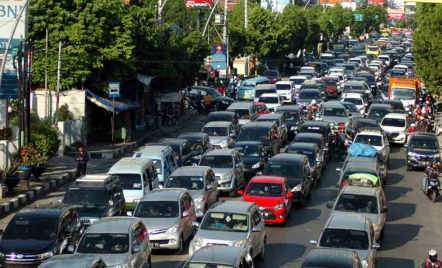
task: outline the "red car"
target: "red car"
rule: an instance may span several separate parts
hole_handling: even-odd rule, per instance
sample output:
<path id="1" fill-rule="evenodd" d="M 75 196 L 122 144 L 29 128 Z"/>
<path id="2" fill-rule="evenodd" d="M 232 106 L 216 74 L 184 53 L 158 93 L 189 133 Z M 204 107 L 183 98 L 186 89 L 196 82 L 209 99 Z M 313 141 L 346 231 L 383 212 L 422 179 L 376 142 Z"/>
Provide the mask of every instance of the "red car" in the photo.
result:
<path id="1" fill-rule="evenodd" d="M 274 70 L 267 70 L 263 72 L 262 76 L 267 78 L 269 79 L 271 84 L 275 84 L 276 82 L 281 81 L 281 76 L 279 72 L 280 71 Z"/>
<path id="2" fill-rule="evenodd" d="M 258 114 L 258 117 L 262 115 L 263 114 L 268 114 L 270 113 L 266 105 L 264 104 L 266 103 L 257 102 L 253 103 L 255 104 Z"/>
<path id="3" fill-rule="evenodd" d="M 237 194 L 243 194 L 243 201 L 248 202 L 253 202 L 257 204 L 261 212 L 266 223 L 275 223 L 284 224 L 289 216 L 291 211 L 293 194 L 291 193 L 287 179 L 285 177 L 273 176 L 264 176 L 256 176 L 251 179 L 245 191 L 239 190 Z"/>
<path id="4" fill-rule="evenodd" d="M 328 96 L 332 96 L 336 98 L 338 97 L 338 92 L 337 90 L 339 79 L 338 77 L 330 76 L 325 76 L 327 77 L 322 77 L 321 80 L 325 81 Z"/>

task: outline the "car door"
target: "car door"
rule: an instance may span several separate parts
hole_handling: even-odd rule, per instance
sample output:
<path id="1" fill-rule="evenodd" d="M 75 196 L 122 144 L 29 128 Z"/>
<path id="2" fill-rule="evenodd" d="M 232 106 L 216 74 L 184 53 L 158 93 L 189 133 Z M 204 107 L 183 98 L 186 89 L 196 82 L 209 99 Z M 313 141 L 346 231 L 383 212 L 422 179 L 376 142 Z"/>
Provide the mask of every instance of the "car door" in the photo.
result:
<path id="1" fill-rule="evenodd" d="M 131 230 L 131 245 L 130 256 L 128 262 L 131 268 L 143 267 L 147 260 L 148 252 L 149 251 L 148 242 L 146 237 L 147 235 L 147 231 L 143 224 L 139 222 L 133 226 Z M 140 247 L 141 251 L 137 252 L 135 250 L 136 247 Z M 143 228 L 144 227 L 144 231 Z"/>
<path id="2" fill-rule="evenodd" d="M 181 209 L 180 210 L 180 227 L 178 228 L 181 228 L 184 239 L 187 239 L 191 234 L 191 224 L 189 227 L 189 222 L 191 218 L 189 214 L 190 214 L 191 206 L 187 197 L 187 193 L 186 193 L 180 198 L 179 205 Z"/>
<path id="3" fill-rule="evenodd" d="M 234 160 L 235 164 L 234 169 L 235 167 L 235 172 L 236 182 L 237 186 L 241 185 L 245 186 L 244 177 L 243 163 L 239 153 L 236 153 L 234 156 Z"/>
<path id="4" fill-rule="evenodd" d="M 372 223 L 370 219 L 368 217 L 367 219 L 368 230 L 369 240 L 369 255 L 368 259 L 369 259 L 371 263 L 375 263 L 376 261 L 377 249 L 372 248 L 372 245 L 377 242 L 375 240 L 375 235 Z"/>
<path id="5" fill-rule="evenodd" d="M 252 232 L 250 237 L 252 241 L 251 242 L 253 249 L 253 254 L 256 256 L 261 251 L 262 243 L 262 242 L 264 238 L 264 221 L 262 218 L 261 214 L 256 207 L 252 212 L 252 229 L 256 226 L 260 228 L 262 230 L 259 232 Z"/>
<path id="6" fill-rule="evenodd" d="M 303 166 L 304 166 L 304 170 L 303 183 L 306 189 L 306 193 L 304 194 L 308 195 L 311 191 L 313 179 L 313 174 L 311 174 L 310 167 L 310 166 L 307 159 L 304 159 Z"/>
<path id="7" fill-rule="evenodd" d="M 385 195 L 384 191 L 381 188 L 379 191 L 378 197 L 380 205 L 379 208 L 380 210 L 381 226 L 384 227 L 388 216 L 388 204 Z M 384 210 L 387 209 L 386 211 Z"/>
<path id="8" fill-rule="evenodd" d="M 281 128 L 283 133 L 283 141 L 286 142 L 287 142 L 288 133 L 287 124 L 284 116 L 283 115 L 280 119 Z"/>
<path id="9" fill-rule="evenodd" d="M 287 209 L 287 213 L 289 213 L 291 211 L 292 203 L 292 198 L 288 198 L 287 194 L 291 192 L 290 187 L 287 180 L 285 178 L 284 180 L 284 186 L 283 184 L 284 190 L 285 199 L 284 201 Z"/>
<path id="10" fill-rule="evenodd" d="M 121 187 L 117 185 L 117 186 L 113 188 L 113 202 L 114 212 L 113 214 L 114 216 L 119 214 L 120 212 L 124 212 L 125 210 L 125 202 L 123 192 Z"/>
<path id="11" fill-rule="evenodd" d="M 390 151 L 390 147 L 388 139 L 386 135 L 383 135 L 383 148 L 384 158 L 385 156 L 388 162 Z"/>

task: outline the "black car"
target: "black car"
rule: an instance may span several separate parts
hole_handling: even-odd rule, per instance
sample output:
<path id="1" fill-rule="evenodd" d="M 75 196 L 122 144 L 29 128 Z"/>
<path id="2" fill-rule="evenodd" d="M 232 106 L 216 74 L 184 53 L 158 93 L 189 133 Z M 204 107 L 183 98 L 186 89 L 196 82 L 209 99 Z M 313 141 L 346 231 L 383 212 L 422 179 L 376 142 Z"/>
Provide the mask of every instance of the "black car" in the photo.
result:
<path id="1" fill-rule="evenodd" d="M 183 133 L 178 136 L 179 139 L 184 139 L 189 140 L 191 149 L 190 147 L 191 153 L 190 151 L 190 156 L 192 163 L 198 163 L 204 153 L 212 149 L 210 138 L 207 133 L 188 132 L 190 133 Z"/>
<path id="2" fill-rule="evenodd" d="M 280 145 L 278 139 L 277 125 L 273 122 L 253 122 L 245 124 L 241 127 L 239 135 L 237 137 L 236 142 L 253 141 L 258 141 L 262 142 L 266 152 L 270 157 L 279 153 L 280 151 Z"/>
<path id="3" fill-rule="evenodd" d="M 275 84 L 277 82 L 281 80 L 281 76 L 279 72 L 280 71 L 274 70 L 267 70 L 262 73 L 262 76 L 268 78 L 270 80 L 271 84 Z"/>
<path id="4" fill-rule="evenodd" d="M 190 164 L 191 156 L 191 148 L 190 143 L 189 141 L 185 139 L 171 138 L 165 138 L 167 139 L 162 139 L 158 141 L 157 145 L 167 145 L 171 147 L 176 155 L 175 155 L 177 162 L 178 167 L 185 166 Z"/>
<path id="5" fill-rule="evenodd" d="M 288 132 L 288 141 L 292 141 L 298 132 L 298 128 L 302 123 L 302 111 L 300 107 L 296 105 L 291 105 L 289 106 L 281 106 L 276 109 L 276 113 L 277 113 L 285 115 Z"/>
<path id="6" fill-rule="evenodd" d="M 394 111 L 391 105 L 385 104 L 372 104 L 370 107 L 366 117 L 367 118 L 375 120 L 379 124 L 384 117 L 384 116 L 390 113 L 393 113 Z"/>
<path id="7" fill-rule="evenodd" d="M 235 102 L 235 100 L 231 98 L 224 96 L 220 93 L 214 88 L 210 87 L 198 86 L 192 86 L 190 91 L 189 92 L 190 98 L 193 102 L 194 101 L 196 96 L 197 96 L 198 92 L 201 92 L 202 97 L 203 101 L 206 94 L 209 94 L 211 98 L 211 103 L 212 107 L 211 107 L 213 111 L 226 110 L 229 105 Z"/>
<path id="8" fill-rule="evenodd" d="M 323 160 L 324 154 L 315 143 L 302 143 L 294 142 L 287 148 L 286 153 L 298 154 L 307 156 L 309 161 L 311 172 L 313 176 L 314 182 L 314 187 L 321 181 L 321 177 L 324 169 L 324 164 Z"/>
<path id="9" fill-rule="evenodd" d="M 306 64 L 308 65 L 306 66 L 310 66 L 315 68 L 315 72 L 321 77 L 325 75 L 325 71 L 323 67 L 321 62 L 310 62 Z"/>
<path id="10" fill-rule="evenodd" d="M 203 129 L 205 125 L 210 122 L 230 122 L 234 125 L 236 130 L 239 130 L 238 122 L 238 117 L 236 113 L 227 111 L 219 111 L 215 112 L 212 112 L 207 116 L 205 120 L 200 122 L 202 126 Z"/>
<path id="11" fill-rule="evenodd" d="M 317 145 L 319 149 L 323 152 L 323 157 L 324 161 L 323 165 L 325 169 L 325 167 L 326 163 L 329 158 L 329 151 L 325 149 L 325 145 L 323 136 L 321 134 L 313 133 L 299 133 L 294 139 L 292 144 L 294 143 L 313 143 Z M 291 145 L 291 144 L 290 144 L 287 148 Z"/>
<path id="12" fill-rule="evenodd" d="M 298 202 L 301 206 L 305 205 L 307 197 L 310 196 L 313 186 L 313 176 L 309 167 L 309 162 L 307 156 L 303 155 L 282 153 L 284 154 L 279 154 L 271 158 L 265 167 L 263 174 L 265 175 L 278 176 L 286 177 L 288 181 L 290 189 L 293 194 L 293 202 Z"/>
<path id="13" fill-rule="evenodd" d="M 299 92 L 299 97 L 297 102 L 300 106 L 307 107 L 311 104 L 312 100 L 316 100 L 316 104 L 320 104 L 324 101 L 326 101 L 326 96 L 323 96 L 318 89 L 302 89 L 300 93 Z"/>
<path id="14" fill-rule="evenodd" d="M 244 173 L 247 178 L 251 178 L 256 175 L 256 173 L 262 171 L 268 160 L 268 154 L 265 149 L 261 141 L 244 141 L 240 142 L 236 142 L 233 148 L 237 150 L 241 153 L 242 157 Z"/>
<path id="15" fill-rule="evenodd" d="M 354 251 L 346 249 L 319 248 L 318 248 L 313 248 L 304 260 L 301 267 L 304 268 L 330 267 L 349 268 L 359 268 L 363 267 L 357 253 Z"/>
<path id="16" fill-rule="evenodd" d="M 441 159 L 439 149 L 440 146 L 438 140 L 437 136 L 433 133 L 426 133 L 420 132 L 411 134 L 406 145 L 407 149 L 406 160 L 407 170 L 411 170 L 414 168 L 419 167 L 424 168 L 431 164 L 430 163 L 435 161 L 440 163 Z"/>
<path id="17" fill-rule="evenodd" d="M 367 83 L 369 86 L 374 96 L 376 96 L 377 90 L 377 85 L 375 77 L 372 74 L 363 72 L 360 72 L 355 75 L 358 77 L 362 77 L 367 78 Z"/>
<path id="18" fill-rule="evenodd" d="M 51 205 L 47 207 L 32 208 L 24 209 L 17 213 L 10 221 L 7 226 L 5 231 L 1 230 L 0 251 L 1 252 L 0 259 L 1 267 L 27 267 L 31 268 L 38 267 L 40 264 L 54 255 L 67 253 L 68 246 L 77 244 L 83 231 L 83 227 L 76 211 L 72 206 L 57 205 L 55 206 Z"/>
<path id="19" fill-rule="evenodd" d="M 392 106 L 393 112 L 394 113 L 404 114 L 405 112 L 405 108 L 402 102 L 403 101 L 397 100 L 383 100 L 382 102 L 383 104 L 387 104 Z"/>
<path id="20" fill-rule="evenodd" d="M 372 119 L 358 118 L 353 118 L 351 119 L 350 119 L 349 123 L 346 127 L 346 133 L 353 138 L 357 135 L 356 134 L 364 130 L 371 129 L 376 129 L 381 130 L 379 123 Z"/>
<path id="21" fill-rule="evenodd" d="M 299 133 L 314 133 L 321 134 L 323 137 L 325 145 L 323 150 L 325 151 L 326 156 L 325 161 L 329 161 L 334 151 L 333 142 L 334 144 L 334 138 L 331 127 L 329 122 L 321 121 L 307 121 L 307 122 L 303 124 L 300 128 Z"/>

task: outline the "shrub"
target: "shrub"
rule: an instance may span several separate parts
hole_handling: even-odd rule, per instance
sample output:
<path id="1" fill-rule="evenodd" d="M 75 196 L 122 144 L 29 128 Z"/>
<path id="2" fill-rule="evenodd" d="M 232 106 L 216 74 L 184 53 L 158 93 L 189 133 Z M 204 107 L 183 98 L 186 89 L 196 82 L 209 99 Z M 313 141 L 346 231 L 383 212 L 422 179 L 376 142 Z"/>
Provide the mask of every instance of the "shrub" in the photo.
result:
<path id="1" fill-rule="evenodd" d="M 261 64 L 259 65 L 258 65 L 257 69 L 257 73 L 258 75 L 262 75 L 264 72 L 265 71 L 268 69 L 265 65 Z"/>
<path id="2" fill-rule="evenodd" d="M 66 121 L 71 120 L 73 119 L 71 114 L 69 110 L 67 105 L 62 105 L 59 109 L 59 122 L 63 122 Z M 56 115 L 56 113 L 55 112 L 53 117 L 55 121 Z"/>
<path id="3" fill-rule="evenodd" d="M 6 127 L 1 129 L 0 130 L 0 140 L 11 140 L 12 138 L 12 128 L 10 127 Z"/>

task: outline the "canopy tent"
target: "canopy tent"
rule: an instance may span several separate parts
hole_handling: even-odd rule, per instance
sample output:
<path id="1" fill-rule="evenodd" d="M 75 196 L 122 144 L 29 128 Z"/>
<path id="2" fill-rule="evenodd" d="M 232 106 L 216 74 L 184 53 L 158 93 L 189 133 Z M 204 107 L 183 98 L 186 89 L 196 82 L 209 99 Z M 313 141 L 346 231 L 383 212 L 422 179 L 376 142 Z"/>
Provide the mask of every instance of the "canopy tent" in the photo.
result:
<path id="1" fill-rule="evenodd" d="M 113 110 L 113 106 L 115 109 L 115 113 L 118 114 L 122 112 L 138 108 L 138 104 L 128 100 L 121 100 L 121 99 L 113 101 L 107 98 L 100 97 L 89 90 L 87 90 L 88 97 L 86 98 L 98 106 L 110 112 L 114 111 Z"/>

